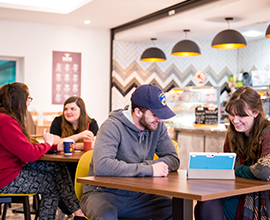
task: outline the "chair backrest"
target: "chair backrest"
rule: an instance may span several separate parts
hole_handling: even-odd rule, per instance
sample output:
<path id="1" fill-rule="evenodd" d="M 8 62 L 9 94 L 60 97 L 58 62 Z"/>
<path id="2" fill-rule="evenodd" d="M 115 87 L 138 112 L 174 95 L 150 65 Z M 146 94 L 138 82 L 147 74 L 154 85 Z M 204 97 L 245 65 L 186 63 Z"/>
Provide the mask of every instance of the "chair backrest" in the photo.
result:
<path id="1" fill-rule="evenodd" d="M 179 158 L 180 155 L 179 152 L 179 148 L 178 143 L 174 140 L 172 140 L 176 148 L 176 150 Z"/>
<path id="2" fill-rule="evenodd" d="M 92 159 L 93 151 L 94 150 L 89 150 L 83 154 L 79 160 L 76 171 L 75 178 L 74 186 L 75 188 L 75 193 L 79 201 L 80 201 L 82 195 L 83 185 L 82 183 L 77 183 L 77 178 L 80 177 L 84 177 L 88 176 L 89 166 Z"/>
<path id="3" fill-rule="evenodd" d="M 178 143 L 176 141 L 172 140 L 176 148 L 176 150 L 179 158 L 179 150 Z M 154 156 L 153 160 L 155 160 L 159 158 L 155 153 Z"/>

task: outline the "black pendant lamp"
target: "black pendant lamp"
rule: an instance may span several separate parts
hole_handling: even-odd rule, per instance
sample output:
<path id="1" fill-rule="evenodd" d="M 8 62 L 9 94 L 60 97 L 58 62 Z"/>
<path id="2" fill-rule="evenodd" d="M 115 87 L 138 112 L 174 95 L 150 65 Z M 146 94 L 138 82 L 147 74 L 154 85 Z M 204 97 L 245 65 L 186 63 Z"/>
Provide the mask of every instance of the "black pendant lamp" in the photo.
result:
<path id="1" fill-rule="evenodd" d="M 247 45 L 245 38 L 243 37 L 241 33 L 235 30 L 229 29 L 225 29 L 227 30 L 222 31 L 216 35 L 212 42 L 212 47 L 218 49 L 236 49 L 244 47 Z M 233 20 L 233 18 L 226 18 L 224 19 L 228 22 L 228 26 L 230 20 Z"/>
<path id="2" fill-rule="evenodd" d="M 141 56 L 141 61 L 150 62 L 159 62 L 166 61 L 166 57 L 163 51 L 156 47 L 153 47 L 146 49 Z M 151 38 L 152 41 L 156 40 L 156 38 Z"/>
<path id="3" fill-rule="evenodd" d="M 266 35 L 265 33 L 266 38 L 270 38 L 270 25 L 269 25 L 266 31 Z"/>
<path id="4" fill-rule="evenodd" d="M 201 55 L 201 52 L 199 46 L 194 42 L 190 40 L 185 39 L 185 40 L 180 41 L 173 47 L 172 51 L 172 55 L 177 56 L 196 56 Z M 182 31 L 184 31 L 186 36 L 185 36 L 187 39 L 187 32 L 191 31 L 187 29 L 186 29 Z"/>

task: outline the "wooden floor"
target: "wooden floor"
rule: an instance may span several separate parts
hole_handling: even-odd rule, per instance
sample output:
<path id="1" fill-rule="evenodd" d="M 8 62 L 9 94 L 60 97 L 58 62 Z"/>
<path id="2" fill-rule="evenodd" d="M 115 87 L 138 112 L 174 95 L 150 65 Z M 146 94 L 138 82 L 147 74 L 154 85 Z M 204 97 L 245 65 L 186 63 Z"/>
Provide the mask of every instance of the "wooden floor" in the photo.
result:
<path id="1" fill-rule="evenodd" d="M 15 203 L 11 205 L 11 208 L 8 208 L 7 212 L 6 217 L 7 220 L 24 220 L 24 216 L 23 213 L 13 213 L 12 210 L 15 209 L 22 207 L 22 204 L 15 204 Z M 31 215 L 31 220 L 34 220 L 35 216 L 36 215 Z M 1 207 L 2 211 L 3 211 L 4 204 L 2 204 Z M 0 213 L 2 214 L 2 212 Z M 2 216 L 1 217 L 2 219 Z"/>
<path id="2" fill-rule="evenodd" d="M 19 208 L 23 207 L 22 206 L 21 204 L 17 204 L 13 203 L 12 205 L 11 203 L 11 208 L 8 208 L 8 210 L 6 216 L 6 220 L 24 220 L 24 216 L 23 213 L 13 213 L 12 210 Z M 73 217 L 69 217 L 63 214 L 62 214 L 60 210 L 57 210 L 56 218 L 54 219 L 59 220 L 73 220 Z M 34 220 L 35 216 L 34 214 L 31 214 L 31 220 Z M 2 204 L 1 207 L 3 211 L 3 204 Z M 0 216 L 0 220 L 2 218 L 1 214 Z"/>

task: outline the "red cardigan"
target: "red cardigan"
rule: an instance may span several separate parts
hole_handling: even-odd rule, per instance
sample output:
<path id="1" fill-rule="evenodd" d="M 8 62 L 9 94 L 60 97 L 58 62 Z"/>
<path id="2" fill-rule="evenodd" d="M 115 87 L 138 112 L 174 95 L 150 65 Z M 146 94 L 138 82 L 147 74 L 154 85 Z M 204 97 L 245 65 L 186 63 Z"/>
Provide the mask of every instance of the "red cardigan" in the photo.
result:
<path id="1" fill-rule="evenodd" d="M 13 181 L 17 177 L 21 170 L 26 164 L 28 162 L 32 162 L 37 160 L 49 150 L 54 150 L 58 146 L 54 144 L 52 148 L 48 143 L 37 144 L 35 143 L 30 143 L 26 137 L 23 133 L 21 127 L 17 121 L 6 114 L 0 112 L 0 189 L 4 187 Z"/>

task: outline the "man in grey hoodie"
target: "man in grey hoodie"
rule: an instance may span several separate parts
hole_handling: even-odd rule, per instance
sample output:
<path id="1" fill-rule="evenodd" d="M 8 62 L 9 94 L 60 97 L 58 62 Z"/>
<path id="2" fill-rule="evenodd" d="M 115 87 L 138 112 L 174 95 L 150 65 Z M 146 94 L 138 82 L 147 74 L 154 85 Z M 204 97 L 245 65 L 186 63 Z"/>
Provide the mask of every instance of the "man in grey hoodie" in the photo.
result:
<path id="1" fill-rule="evenodd" d="M 175 171 L 179 168 L 180 162 L 176 149 L 169 135 L 166 127 L 162 119 L 168 119 L 175 115 L 166 103 L 166 97 L 160 88 L 154 85 L 146 84 L 138 87 L 133 93 L 131 99 L 131 109 L 125 110 L 121 109 L 111 112 L 108 118 L 102 125 L 96 137 L 95 146 L 89 172 L 89 176 L 111 176 L 134 177 L 154 176 L 158 177 L 167 176 L 169 172 Z M 159 220 L 172 219 L 172 198 L 168 197 L 131 191 L 89 185 L 85 185 L 83 191 L 83 195 L 81 199 L 81 208 L 85 215 L 91 220 L 116 220 L 120 217 L 133 218 L 143 218 Z M 160 159 L 153 160 L 155 152 Z"/>

